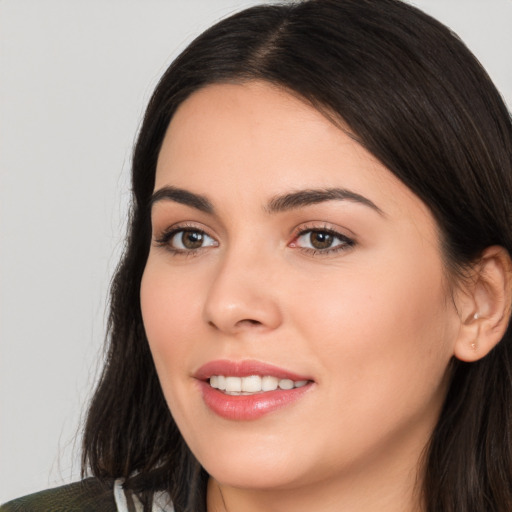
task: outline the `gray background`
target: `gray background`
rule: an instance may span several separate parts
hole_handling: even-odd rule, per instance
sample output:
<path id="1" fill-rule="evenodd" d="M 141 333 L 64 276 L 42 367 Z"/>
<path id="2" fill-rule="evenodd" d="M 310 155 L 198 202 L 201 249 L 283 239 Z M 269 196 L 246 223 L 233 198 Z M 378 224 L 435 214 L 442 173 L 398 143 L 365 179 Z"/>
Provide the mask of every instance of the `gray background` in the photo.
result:
<path id="1" fill-rule="evenodd" d="M 129 186 L 128 179 L 131 149 L 146 101 L 161 73 L 187 42 L 214 21 L 242 7 L 260 2 L 253 0 L 0 0 L 0 503 L 29 492 L 79 479 L 80 418 L 100 368 L 108 284 L 122 246 Z M 508 102 L 512 107 L 512 0 L 416 0 L 412 2 L 454 28 L 483 63 Z"/>

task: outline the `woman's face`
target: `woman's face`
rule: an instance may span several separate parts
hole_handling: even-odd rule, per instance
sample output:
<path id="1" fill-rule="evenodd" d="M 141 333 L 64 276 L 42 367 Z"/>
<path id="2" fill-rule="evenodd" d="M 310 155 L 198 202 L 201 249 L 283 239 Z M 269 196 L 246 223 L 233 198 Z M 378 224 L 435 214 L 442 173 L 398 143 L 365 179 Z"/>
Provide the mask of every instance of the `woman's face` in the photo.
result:
<path id="1" fill-rule="evenodd" d="M 445 276 L 436 225 L 428 209 L 411 191 L 348 135 L 303 101 L 266 83 L 252 82 L 241 85 L 211 85 L 195 93 L 181 105 L 168 128 L 158 160 L 152 215 L 153 239 L 141 286 L 141 302 L 145 328 L 163 391 L 173 416 L 192 451 L 210 474 L 223 484 L 260 489 L 291 488 L 320 482 L 338 484 L 362 474 L 386 479 L 408 471 L 411 476 L 435 423 L 446 391 L 447 370 L 459 324 Z"/>

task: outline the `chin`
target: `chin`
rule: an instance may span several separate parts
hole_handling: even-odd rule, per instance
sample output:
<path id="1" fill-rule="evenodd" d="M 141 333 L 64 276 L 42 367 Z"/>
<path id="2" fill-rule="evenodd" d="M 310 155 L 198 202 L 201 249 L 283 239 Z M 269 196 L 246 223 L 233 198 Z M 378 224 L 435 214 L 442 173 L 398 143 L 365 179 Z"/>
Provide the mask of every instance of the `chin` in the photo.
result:
<path id="1" fill-rule="evenodd" d="M 224 463 L 220 464 L 215 464 L 205 468 L 209 474 L 218 482 L 223 485 L 235 488 L 263 491 L 286 489 L 292 488 L 300 485 L 304 478 L 304 475 L 299 474 L 296 465 L 289 461 L 285 464 L 263 465 L 259 464 L 255 464 L 236 466 Z"/>
<path id="2" fill-rule="evenodd" d="M 311 475 L 318 475 L 321 470 L 321 465 L 311 460 L 311 446 L 306 443 L 294 440 L 292 435 L 287 437 L 280 435 L 269 436 L 240 435 L 236 436 L 220 436 L 215 443 L 210 436 L 208 442 L 194 450 L 196 457 L 207 472 L 211 476 L 221 484 L 237 488 L 260 490 L 273 490 L 291 488 L 305 484 L 311 479 Z M 305 451 L 297 448 L 302 445 Z"/>

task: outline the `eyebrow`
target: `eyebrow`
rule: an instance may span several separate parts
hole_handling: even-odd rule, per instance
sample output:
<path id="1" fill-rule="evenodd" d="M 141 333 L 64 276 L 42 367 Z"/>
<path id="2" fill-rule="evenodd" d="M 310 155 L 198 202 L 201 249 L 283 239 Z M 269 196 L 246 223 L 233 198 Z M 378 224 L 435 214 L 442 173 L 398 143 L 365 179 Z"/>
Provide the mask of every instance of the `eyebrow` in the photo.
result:
<path id="1" fill-rule="evenodd" d="M 273 213 L 282 212 L 320 203 L 333 200 L 347 200 L 353 202 L 359 203 L 372 209 L 381 215 L 385 213 L 374 203 L 369 199 L 359 194 L 349 190 L 341 188 L 329 188 L 327 189 L 308 189 L 290 193 L 283 195 L 276 196 L 270 200 L 266 208 L 269 213 Z"/>
<path id="2" fill-rule="evenodd" d="M 210 214 L 214 213 L 214 208 L 211 202 L 204 196 L 179 188 L 171 186 L 166 186 L 153 193 L 153 194 L 150 200 L 150 208 L 152 208 L 155 203 L 165 200 L 173 201 L 199 210 L 206 213 Z"/>
<path id="3" fill-rule="evenodd" d="M 327 189 L 307 189 L 276 196 L 269 201 L 265 208 L 268 213 L 277 213 L 334 200 L 345 200 L 358 203 L 368 207 L 374 210 L 381 215 L 385 213 L 374 203 L 369 199 L 359 194 L 349 190 L 341 188 L 329 188 Z M 166 186 L 153 193 L 150 202 L 150 209 L 156 203 L 165 200 L 173 201 L 199 210 L 209 214 L 214 214 L 215 210 L 210 200 L 205 196 L 172 186 Z"/>

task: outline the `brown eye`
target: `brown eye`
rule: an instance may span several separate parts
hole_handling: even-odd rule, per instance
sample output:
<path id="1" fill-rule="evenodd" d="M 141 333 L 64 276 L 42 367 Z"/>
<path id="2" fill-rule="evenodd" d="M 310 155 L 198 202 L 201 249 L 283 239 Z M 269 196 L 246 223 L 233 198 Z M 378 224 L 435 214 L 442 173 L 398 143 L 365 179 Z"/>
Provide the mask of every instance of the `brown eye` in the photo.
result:
<path id="1" fill-rule="evenodd" d="M 299 235 L 291 245 L 293 247 L 299 247 L 306 251 L 312 251 L 326 254 L 331 252 L 349 248 L 355 245 L 355 241 L 339 233 L 325 229 L 308 229 L 301 232 Z"/>
<path id="2" fill-rule="evenodd" d="M 203 243 L 204 239 L 204 233 L 197 231 L 190 231 L 186 230 L 181 232 L 181 234 L 177 234 L 177 238 L 181 238 L 181 243 L 185 249 L 196 249 L 201 247 Z"/>
<path id="3" fill-rule="evenodd" d="M 320 231 L 314 232 L 310 232 L 310 242 L 312 247 L 316 249 L 326 249 L 332 246 L 334 240 L 334 236 L 329 233 Z"/>
<path id="4" fill-rule="evenodd" d="M 202 248 L 212 246 L 217 246 L 218 244 L 214 239 L 201 230 L 193 229 L 178 229 L 173 232 L 165 236 L 159 241 L 160 245 L 166 246 L 171 250 L 177 252 L 184 252 L 195 251 Z"/>

